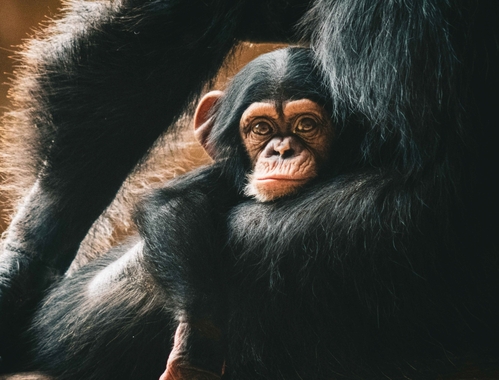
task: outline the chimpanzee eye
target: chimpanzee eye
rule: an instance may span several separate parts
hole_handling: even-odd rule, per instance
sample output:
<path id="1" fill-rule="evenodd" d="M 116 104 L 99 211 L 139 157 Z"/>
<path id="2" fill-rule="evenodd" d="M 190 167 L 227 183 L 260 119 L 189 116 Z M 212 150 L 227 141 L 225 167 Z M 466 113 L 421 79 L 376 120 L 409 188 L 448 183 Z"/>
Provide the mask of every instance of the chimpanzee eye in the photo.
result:
<path id="1" fill-rule="evenodd" d="M 270 134 L 274 131 L 273 130 L 272 126 L 268 123 L 264 121 L 259 121 L 251 127 L 251 132 L 255 134 L 264 136 Z"/>
<path id="2" fill-rule="evenodd" d="M 304 117 L 300 119 L 299 119 L 297 123 L 295 128 L 295 132 L 303 133 L 312 131 L 313 130 L 318 126 L 317 122 L 313 119 L 309 117 Z"/>

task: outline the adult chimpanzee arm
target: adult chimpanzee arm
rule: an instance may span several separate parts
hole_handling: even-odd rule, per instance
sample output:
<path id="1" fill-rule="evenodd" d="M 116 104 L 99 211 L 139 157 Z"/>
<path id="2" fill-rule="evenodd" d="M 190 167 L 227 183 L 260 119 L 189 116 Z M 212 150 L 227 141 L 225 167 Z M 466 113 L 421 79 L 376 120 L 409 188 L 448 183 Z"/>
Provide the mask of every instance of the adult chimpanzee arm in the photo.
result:
<path id="1" fill-rule="evenodd" d="M 23 107 L 29 130 L 23 131 L 22 136 L 29 144 L 26 148 L 32 153 L 31 161 L 37 180 L 10 228 L 6 243 L 6 250 L 27 255 L 35 254 L 48 264 L 64 270 L 70 262 L 72 255 L 90 225 L 108 204 L 127 175 L 157 138 L 178 116 L 207 80 L 212 77 L 234 43 L 233 31 L 219 32 L 225 11 L 216 7 L 179 1 L 155 2 L 122 1 L 118 2 L 72 2 L 66 16 L 52 27 L 52 32 L 43 40 L 33 41 L 27 53 L 27 66 L 15 93 L 18 98 L 25 94 Z M 214 11 L 221 12 L 217 18 Z"/>
<path id="2" fill-rule="evenodd" d="M 478 333 L 496 312 L 483 297 L 469 291 L 483 285 L 475 274 L 481 258 L 466 256 L 466 236 L 452 241 L 452 226 L 463 216 L 453 210 L 456 205 L 445 179 L 435 176 L 435 171 L 430 171 L 416 183 L 407 182 L 399 174 L 373 170 L 338 177 L 331 181 L 311 188 L 300 196 L 271 203 L 244 203 L 234 208 L 229 218 L 229 245 L 233 252 L 233 268 L 229 282 L 229 307 L 227 374 L 229 378 L 240 378 L 242 373 L 253 379 L 310 379 L 339 377 L 373 379 L 390 378 L 428 379 L 452 361 L 438 359 L 458 357 L 468 350 L 470 340 L 480 341 L 480 350 L 487 352 L 496 341 L 490 338 L 496 329 L 489 326 L 486 333 Z M 245 366 L 240 357 L 250 357 L 252 366 Z M 435 198 L 436 193 L 450 195 L 446 200 Z M 455 331 L 459 331 L 459 339 L 455 340 Z"/>

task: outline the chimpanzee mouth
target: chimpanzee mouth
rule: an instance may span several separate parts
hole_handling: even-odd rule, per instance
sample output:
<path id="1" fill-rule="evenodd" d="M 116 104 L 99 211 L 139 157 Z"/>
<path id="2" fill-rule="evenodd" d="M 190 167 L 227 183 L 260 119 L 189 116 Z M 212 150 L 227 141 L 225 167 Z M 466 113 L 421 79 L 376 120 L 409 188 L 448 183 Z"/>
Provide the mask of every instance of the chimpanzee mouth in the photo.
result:
<path id="1" fill-rule="evenodd" d="M 255 179 L 259 182 L 269 182 L 280 181 L 299 182 L 306 182 L 311 180 L 315 177 L 302 177 L 297 178 L 292 176 L 277 175 L 275 176 L 257 178 Z"/>

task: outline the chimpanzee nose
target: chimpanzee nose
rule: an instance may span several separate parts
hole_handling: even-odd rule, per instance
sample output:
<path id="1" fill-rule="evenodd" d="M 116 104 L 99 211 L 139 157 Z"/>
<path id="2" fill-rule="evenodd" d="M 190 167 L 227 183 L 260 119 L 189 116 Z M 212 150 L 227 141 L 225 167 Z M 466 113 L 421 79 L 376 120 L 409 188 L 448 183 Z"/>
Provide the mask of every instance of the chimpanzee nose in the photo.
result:
<path id="1" fill-rule="evenodd" d="M 276 144 L 274 144 L 274 148 L 275 154 L 278 154 L 282 159 L 288 158 L 294 155 L 294 152 L 290 145 L 290 142 L 288 138 L 284 138 L 284 139 Z"/>
<path id="2" fill-rule="evenodd" d="M 277 156 L 282 159 L 290 158 L 294 156 L 299 153 L 299 146 L 296 145 L 291 137 L 279 137 L 273 139 L 268 145 L 266 151 L 266 156 L 268 157 Z"/>

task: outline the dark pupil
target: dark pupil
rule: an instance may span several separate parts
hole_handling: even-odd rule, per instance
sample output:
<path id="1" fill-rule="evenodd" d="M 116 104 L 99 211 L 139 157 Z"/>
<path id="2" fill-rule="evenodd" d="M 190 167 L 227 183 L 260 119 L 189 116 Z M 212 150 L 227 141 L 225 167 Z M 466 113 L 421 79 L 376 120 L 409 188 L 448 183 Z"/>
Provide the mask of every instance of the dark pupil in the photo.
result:
<path id="1" fill-rule="evenodd" d="M 253 132 L 260 135 L 264 135 L 270 133 L 271 130 L 270 125 L 264 122 L 260 122 L 253 127 Z"/>

